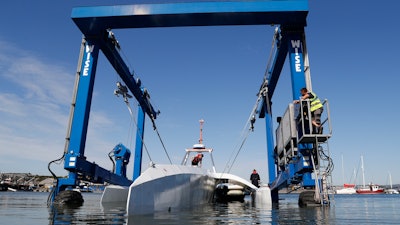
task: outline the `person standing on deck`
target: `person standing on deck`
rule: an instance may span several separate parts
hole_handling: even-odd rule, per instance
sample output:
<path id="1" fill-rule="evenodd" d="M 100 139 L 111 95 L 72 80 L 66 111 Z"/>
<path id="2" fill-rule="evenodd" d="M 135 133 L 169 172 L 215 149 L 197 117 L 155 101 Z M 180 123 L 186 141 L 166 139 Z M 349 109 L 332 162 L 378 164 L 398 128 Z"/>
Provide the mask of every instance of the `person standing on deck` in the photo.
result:
<path id="1" fill-rule="evenodd" d="M 250 177 L 250 179 L 253 185 L 257 187 L 261 187 L 259 186 L 260 178 L 260 177 L 256 170 L 257 169 L 253 169 L 253 171 Z"/>

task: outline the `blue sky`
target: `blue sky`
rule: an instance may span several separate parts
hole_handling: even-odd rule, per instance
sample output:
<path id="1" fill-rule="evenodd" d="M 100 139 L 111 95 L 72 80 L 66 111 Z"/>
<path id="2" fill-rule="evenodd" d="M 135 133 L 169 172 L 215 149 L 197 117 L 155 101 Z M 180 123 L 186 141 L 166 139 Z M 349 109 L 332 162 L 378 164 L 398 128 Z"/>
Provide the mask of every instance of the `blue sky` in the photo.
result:
<path id="1" fill-rule="evenodd" d="M 204 119 L 204 142 L 206 146 L 214 149 L 214 157 L 218 171 L 224 170 L 229 157 L 237 151 L 246 122 L 256 101 L 256 94 L 263 78 L 270 50 L 274 26 L 223 26 L 217 27 L 157 28 L 113 31 L 121 45 L 125 59 L 149 91 L 153 105 L 162 112 L 155 123 L 173 163 L 181 163 L 185 149 L 198 142 L 199 134 L 199 119 Z M 322 1 L 310 0 L 306 34 L 311 70 L 313 90 L 323 99 L 328 99 L 330 103 L 333 134 L 329 146 L 335 165 L 333 180 L 335 184 L 342 184 L 342 155 L 344 160 L 345 182 L 349 182 L 354 169 L 359 169 L 360 155 L 364 156 L 366 182 L 387 184 L 389 171 L 392 176 L 393 183 L 400 183 L 398 171 L 400 125 L 397 87 L 400 82 L 398 66 L 400 61 L 398 39 L 399 3 L 379 4 L 369 1 Z M 29 172 L 35 174 L 50 175 L 47 169 L 48 162 L 61 156 L 63 151 L 80 45 L 82 35 L 70 18 L 72 7 L 95 5 L 129 4 L 129 1 L 86 1 L 50 1 L 8 1 L 3 3 L 0 12 L 2 28 L 0 34 L 0 172 Z M 102 54 L 99 59 L 85 156 L 110 170 L 112 166 L 106 155 L 119 142 L 134 150 L 134 122 L 122 100 L 113 94 L 118 77 Z M 250 134 L 237 159 L 230 169 L 232 173 L 248 179 L 253 168 L 259 171 L 263 182 L 267 182 L 267 158 L 264 119 L 258 119 L 255 125 L 255 131 Z M 281 116 L 291 100 L 290 74 L 286 63 L 274 96 L 273 117 Z M 148 120 L 146 126 L 145 143 L 152 160 L 158 163 L 168 163 L 157 135 Z M 62 165 L 56 165 L 51 168 L 59 175 L 66 175 Z M 131 100 L 134 116 L 136 121 L 136 102 Z M 145 168 L 149 160 L 145 152 L 143 159 Z M 127 174 L 132 174 L 132 163 Z"/>

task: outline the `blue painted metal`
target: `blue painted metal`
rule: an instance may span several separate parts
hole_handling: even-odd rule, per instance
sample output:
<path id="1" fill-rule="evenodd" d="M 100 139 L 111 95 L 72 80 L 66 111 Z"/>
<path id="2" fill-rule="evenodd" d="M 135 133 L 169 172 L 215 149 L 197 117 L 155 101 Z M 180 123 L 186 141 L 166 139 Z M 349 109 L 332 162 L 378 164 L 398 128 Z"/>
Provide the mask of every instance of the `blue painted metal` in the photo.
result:
<path id="1" fill-rule="evenodd" d="M 108 31 L 104 30 L 101 36 L 96 37 L 92 37 L 96 42 L 101 44 L 101 49 L 104 54 L 121 78 L 131 92 L 135 97 L 146 114 L 152 119 L 156 119 L 159 113 L 153 107 L 149 100 L 148 94 L 143 92 L 141 85 L 141 81 L 137 79 L 136 81 L 134 77 L 131 73 L 128 67 L 122 58 L 115 44 L 116 40 L 110 37 Z"/>
<path id="2" fill-rule="evenodd" d="M 118 146 L 126 153 L 115 156 L 117 162 L 116 169 L 117 173 L 113 173 L 93 163 L 87 161 L 85 155 L 85 147 L 90 110 L 93 91 L 97 63 L 99 51 L 102 46 L 108 46 L 103 43 L 95 39 L 86 39 L 84 49 L 77 88 L 76 93 L 76 98 L 72 118 L 70 135 L 68 148 L 64 158 L 64 167 L 69 173 L 68 178 L 62 178 L 57 180 L 57 184 L 51 198 L 53 200 L 58 193 L 64 190 L 68 187 L 73 187 L 79 184 L 80 179 L 100 183 L 106 182 L 123 185 L 129 185 L 133 182 L 126 178 L 126 165 L 129 161 L 130 151 L 122 145 Z M 147 101 L 142 100 L 147 106 L 147 110 L 153 109 Z"/>
<path id="3" fill-rule="evenodd" d="M 113 149 L 117 151 L 117 148 L 123 149 L 122 150 L 121 154 L 118 154 L 114 157 L 117 163 L 116 167 L 116 171 L 117 172 L 113 173 L 108 170 L 101 167 L 94 163 L 88 162 L 85 157 L 79 157 L 69 161 L 75 163 L 74 169 L 70 168 L 64 168 L 70 171 L 67 178 L 61 178 L 57 179 L 57 183 L 51 195 L 51 200 L 53 201 L 60 191 L 66 190 L 68 188 L 73 188 L 79 185 L 80 180 L 84 180 L 96 183 L 102 183 L 106 182 L 125 186 L 129 186 L 132 182 L 132 181 L 126 178 L 126 166 L 129 160 L 129 150 L 122 145 L 118 145 Z"/>
<path id="4" fill-rule="evenodd" d="M 309 187 L 315 187 L 315 180 L 312 178 L 311 173 L 303 173 L 302 184 L 302 186 L 306 188 Z"/>
<path id="5" fill-rule="evenodd" d="M 277 51 L 276 49 L 272 64 L 269 70 L 269 75 L 267 79 L 268 83 L 267 87 L 268 93 L 262 103 L 262 107 L 259 107 L 259 117 L 265 117 L 267 130 L 267 140 L 273 139 L 275 134 L 270 127 L 271 125 L 271 116 L 266 108 L 267 100 L 271 101 L 284 64 L 288 56 L 291 75 L 292 96 L 294 100 L 299 99 L 300 95 L 300 89 L 306 86 L 306 80 L 304 70 L 303 48 L 305 39 L 304 36 L 304 27 L 281 25 L 279 32 L 279 37 L 276 43 Z M 299 184 L 305 187 L 315 187 L 315 181 L 311 175 L 314 169 L 311 161 L 313 144 L 309 143 L 297 144 L 297 155 L 293 157 L 287 165 L 279 167 L 275 165 L 277 156 L 273 145 L 267 144 L 269 168 L 269 180 L 272 193 L 272 199 L 278 199 L 278 190 L 292 184 Z"/>
<path id="6" fill-rule="evenodd" d="M 268 87 L 268 92 L 261 104 L 263 107 L 260 108 L 259 115 L 260 119 L 265 117 L 267 129 L 266 135 L 268 140 L 274 139 L 274 134 L 271 122 L 272 121 L 271 116 L 266 109 L 267 101 L 272 102 L 272 98 L 282 70 L 284 64 L 289 50 L 290 36 L 286 29 L 289 30 L 290 29 L 283 26 L 281 26 L 278 34 L 280 38 L 277 38 L 276 46 L 277 46 L 271 67 L 268 72 L 269 72 L 267 89 Z M 288 186 L 288 182 L 293 178 L 293 166 L 288 165 L 291 168 L 278 168 L 277 172 L 276 161 L 275 148 L 274 144 L 267 144 L 269 177 L 269 182 L 272 192 L 271 192 L 273 201 L 278 201 L 278 191 L 274 191 Z M 291 68 L 293 75 L 293 69 L 296 66 L 292 65 Z M 293 87 L 293 82 L 297 82 L 297 79 L 295 80 L 292 79 L 292 85 Z M 294 61 L 291 61 L 291 65 Z M 304 78 L 304 72 L 303 74 L 303 80 Z"/>
<path id="7" fill-rule="evenodd" d="M 302 31 L 292 34 L 288 35 L 287 42 L 289 57 L 291 76 L 292 88 L 292 92 L 293 100 L 298 99 L 299 99 L 300 93 L 300 89 L 307 86 L 306 85 L 304 70 L 304 62 L 302 49 L 303 43 L 302 44 L 303 38 L 302 39 L 303 31 Z"/>
<path id="8" fill-rule="evenodd" d="M 138 108 L 137 125 L 135 151 L 134 160 L 133 179 L 133 181 L 137 179 L 140 175 L 141 174 L 142 162 L 142 153 L 143 147 L 144 131 L 145 119 L 145 115 L 140 104 Z"/>
<path id="9" fill-rule="evenodd" d="M 65 169 L 72 171 L 77 167 L 75 162 L 78 157 L 84 157 L 86 139 L 88 122 L 93 90 L 93 87 L 95 78 L 97 62 L 99 51 L 99 46 L 94 44 L 93 42 L 88 41 L 85 43 L 84 54 L 82 60 L 82 66 L 81 70 L 79 77 L 79 82 L 75 104 L 74 115 L 72 119 L 72 123 L 69 146 L 66 158 L 65 159 Z"/>
<path id="10" fill-rule="evenodd" d="M 266 125 L 266 133 L 267 145 L 267 149 L 274 149 L 275 144 L 274 143 L 274 136 L 269 134 L 274 134 L 273 127 L 273 121 L 272 116 L 270 112 L 270 110 L 266 109 L 265 121 Z M 275 157 L 274 151 L 268 151 L 268 165 L 269 183 L 271 183 L 275 180 L 276 176 L 276 172 Z M 268 107 L 268 104 L 265 104 L 265 107 Z"/>
<path id="11" fill-rule="evenodd" d="M 278 39 L 276 44 L 277 48 L 271 67 L 268 72 L 269 72 L 268 83 L 268 99 L 272 99 L 278 80 L 279 80 L 282 69 L 286 60 L 286 57 L 288 53 L 287 37 L 281 30 L 282 35 L 281 39 Z M 260 116 L 264 115 L 260 112 Z"/>
<path id="12" fill-rule="evenodd" d="M 293 100 L 298 100 L 300 97 L 300 88 L 306 87 L 306 83 L 304 69 L 304 61 L 302 47 L 303 49 L 303 40 L 304 30 L 302 29 L 297 32 L 292 32 L 289 36 L 287 41 L 291 74 L 292 90 L 292 94 Z M 300 158 L 299 163 L 295 165 L 294 172 L 296 174 L 302 174 L 302 182 L 304 187 L 314 187 L 315 183 L 312 178 L 311 174 L 313 170 L 311 159 L 311 153 L 308 151 L 304 151 L 312 148 L 312 145 L 308 144 L 298 144 L 298 150 L 300 154 Z M 307 156 L 308 159 L 305 163 L 302 156 Z M 308 164 L 310 166 L 304 166 Z"/>
<path id="13" fill-rule="evenodd" d="M 72 121 L 70 137 L 68 150 L 65 155 L 64 164 L 64 168 L 69 171 L 68 178 L 62 178 L 57 181 L 57 186 L 53 192 L 52 199 L 61 191 L 70 186 L 75 186 L 79 184 L 77 173 L 83 168 L 79 163 L 84 157 L 84 153 L 86 140 L 87 130 L 91 102 L 98 55 L 99 51 L 99 47 L 90 42 L 86 42 L 84 48 L 84 53 L 83 55 L 79 78 L 79 83 L 74 110 L 74 114 Z"/>
<path id="14" fill-rule="evenodd" d="M 248 1 L 238 2 L 226 1 L 204 2 L 157 4 L 122 5 L 85 7 L 73 8 L 71 16 L 83 34 L 88 35 L 98 34 L 107 29 L 155 27 L 203 26 L 226 25 L 251 25 L 274 24 L 287 24 L 301 26 L 305 26 L 308 12 L 308 0 L 271 0 L 267 1 Z"/>
<path id="15" fill-rule="evenodd" d="M 114 147 L 113 151 L 116 163 L 116 167 L 115 174 L 119 176 L 127 178 L 126 177 L 126 168 L 129 162 L 129 159 L 131 154 L 130 150 L 125 147 L 124 145 L 120 144 L 118 144 L 118 145 Z"/>

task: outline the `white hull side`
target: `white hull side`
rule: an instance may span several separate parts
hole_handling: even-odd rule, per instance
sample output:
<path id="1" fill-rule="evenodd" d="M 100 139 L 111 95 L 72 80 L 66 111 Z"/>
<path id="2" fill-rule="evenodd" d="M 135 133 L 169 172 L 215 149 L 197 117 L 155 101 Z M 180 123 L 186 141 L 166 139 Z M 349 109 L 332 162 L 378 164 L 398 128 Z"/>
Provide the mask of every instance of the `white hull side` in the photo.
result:
<path id="1" fill-rule="evenodd" d="M 258 188 L 248 181 L 238 176 L 232 174 L 226 173 L 219 173 L 216 172 L 212 173 L 212 177 L 213 175 L 215 179 L 227 179 L 233 182 L 234 182 L 244 185 L 242 186 L 246 186 L 253 190 L 257 190 Z"/>
<path id="2" fill-rule="evenodd" d="M 239 195 L 244 195 L 244 189 L 243 187 L 239 185 L 231 184 L 228 183 L 224 185 L 227 186 L 228 191 L 227 194 L 232 196 Z"/>
<path id="3" fill-rule="evenodd" d="M 339 189 L 334 192 L 337 194 L 356 194 L 356 189 L 354 188 L 342 188 L 344 189 Z"/>
<path id="4" fill-rule="evenodd" d="M 254 194 L 255 194 L 255 203 L 256 207 L 267 209 L 273 208 L 272 207 L 271 189 L 267 186 L 263 186 L 259 188 L 258 188 Z"/>
<path id="5" fill-rule="evenodd" d="M 127 199 L 129 190 L 129 187 L 125 186 L 113 185 L 108 185 L 103 192 L 101 200 L 101 203 L 121 203 L 126 204 Z"/>
<path id="6" fill-rule="evenodd" d="M 228 179 L 230 183 L 231 182 L 234 182 L 240 184 L 249 188 L 252 189 L 254 197 L 253 200 L 254 200 L 257 207 L 270 208 L 272 207 L 272 203 L 271 192 L 270 188 L 266 185 L 263 186 L 259 188 L 253 185 L 253 184 L 246 180 L 242 178 L 232 174 L 226 173 L 215 173 L 211 174 L 213 175 L 215 179 Z"/>
<path id="7" fill-rule="evenodd" d="M 386 192 L 384 193 L 389 194 L 399 194 L 399 191 L 395 189 L 388 189 L 384 191 Z"/>
<path id="8" fill-rule="evenodd" d="M 219 183 L 216 187 L 214 197 L 214 201 L 219 203 L 223 203 L 235 201 L 243 202 L 245 196 L 244 187 L 242 186 L 230 183 Z"/>
<path id="9" fill-rule="evenodd" d="M 127 211 L 128 215 L 147 214 L 163 211 L 165 212 L 186 209 L 210 202 L 213 195 L 215 184 L 215 180 L 211 177 L 207 171 L 198 167 L 194 167 L 178 165 L 156 165 L 153 167 L 148 168 L 141 176 L 139 176 L 129 188 L 127 207 Z"/>

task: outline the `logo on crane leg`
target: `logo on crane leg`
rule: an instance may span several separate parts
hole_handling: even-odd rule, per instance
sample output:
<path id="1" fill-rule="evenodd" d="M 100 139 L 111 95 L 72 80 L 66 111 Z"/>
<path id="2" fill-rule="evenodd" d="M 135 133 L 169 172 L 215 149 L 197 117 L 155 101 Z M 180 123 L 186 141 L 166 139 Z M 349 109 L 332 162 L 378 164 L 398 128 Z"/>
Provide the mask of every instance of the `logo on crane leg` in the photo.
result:
<path id="1" fill-rule="evenodd" d="M 91 61 L 91 53 L 93 52 L 94 46 L 95 45 L 86 45 L 85 47 L 86 59 L 84 63 L 83 73 L 82 76 L 88 76 L 89 74 L 90 65 Z"/>
<path id="2" fill-rule="evenodd" d="M 298 72 L 302 72 L 301 67 L 301 60 L 299 52 L 300 44 L 300 40 L 291 40 L 292 48 L 294 49 L 295 53 L 295 71 Z"/>

